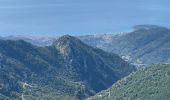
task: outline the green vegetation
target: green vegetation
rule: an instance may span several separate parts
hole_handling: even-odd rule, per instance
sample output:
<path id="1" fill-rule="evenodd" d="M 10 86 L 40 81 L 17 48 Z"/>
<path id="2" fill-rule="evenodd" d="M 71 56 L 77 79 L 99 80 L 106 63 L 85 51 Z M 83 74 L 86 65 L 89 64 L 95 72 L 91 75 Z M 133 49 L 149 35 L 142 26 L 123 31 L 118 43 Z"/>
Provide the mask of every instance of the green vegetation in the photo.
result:
<path id="1" fill-rule="evenodd" d="M 154 65 L 152 66 L 147 68 L 143 70 L 132 74 L 115 83 L 112 87 L 97 94 L 93 97 L 89 98 L 89 100 L 169 100 L 170 94 L 170 65 Z"/>

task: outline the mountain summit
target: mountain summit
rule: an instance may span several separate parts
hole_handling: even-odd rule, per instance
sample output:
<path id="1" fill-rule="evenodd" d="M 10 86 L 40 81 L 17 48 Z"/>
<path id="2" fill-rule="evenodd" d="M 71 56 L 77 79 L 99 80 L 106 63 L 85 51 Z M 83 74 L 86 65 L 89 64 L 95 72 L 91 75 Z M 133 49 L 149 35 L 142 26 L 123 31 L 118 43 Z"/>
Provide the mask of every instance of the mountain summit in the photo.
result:
<path id="1" fill-rule="evenodd" d="M 83 43 L 82 41 L 75 37 L 69 35 L 65 35 L 61 37 L 55 41 L 52 45 L 53 46 L 58 50 L 59 50 L 60 53 L 64 54 L 69 53 L 73 53 L 75 50 L 77 53 L 82 50 L 88 49 L 89 46 Z"/>
<path id="2" fill-rule="evenodd" d="M 68 45 L 73 44 L 82 43 L 80 40 L 75 37 L 69 35 L 65 35 L 61 37 L 56 40 L 53 44 L 54 45 L 62 45 L 67 44 Z"/>

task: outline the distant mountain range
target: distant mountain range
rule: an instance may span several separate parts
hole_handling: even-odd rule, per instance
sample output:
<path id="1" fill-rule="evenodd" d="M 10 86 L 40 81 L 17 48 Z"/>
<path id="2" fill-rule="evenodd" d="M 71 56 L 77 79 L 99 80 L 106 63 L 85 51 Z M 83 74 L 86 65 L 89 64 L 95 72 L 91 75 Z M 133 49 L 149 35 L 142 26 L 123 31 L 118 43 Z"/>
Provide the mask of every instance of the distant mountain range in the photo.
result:
<path id="1" fill-rule="evenodd" d="M 163 64 L 165 65 L 153 65 L 149 67 L 144 70 L 134 73 L 122 79 L 114 84 L 113 85 L 112 87 L 99 93 L 94 96 L 87 99 L 88 100 L 169 100 L 170 88 L 170 65 Z"/>
<path id="2" fill-rule="evenodd" d="M 100 91 L 109 87 L 118 80 L 137 70 L 134 66 L 121 59 L 118 55 L 112 53 L 108 53 L 100 49 L 89 46 L 84 43 L 78 39 L 69 35 L 65 35 L 57 39 L 52 45 L 48 46 L 39 47 L 31 44 L 22 40 L 0 40 L 0 99 L 5 100 L 15 100 L 13 99 L 21 100 L 19 99 L 26 100 L 70 100 L 83 99 L 87 97 L 91 96 Z"/>
<path id="3" fill-rule="evenodd" d="M 31 36 L 19 35 L 15 36 L 11 35 L 10 36 L 6 36 L 0 37 L 0 39 L 7 40 L 20 40 L 21 39 L 34 45 L 39 46 L 47 46 L 52 45 L 53 42 L 57 40 L 60 36 L 53 36 L 55 37 L 47 36 Z"/>
<path id="4" fill-rule="evenodd" d="M 125 60 L 135 65 L 140 67 L 143 66 L 150 64 L 161 63 L 169 63 L 170 61 L 170 29 L 164 27 L 153 25 L 138 25 L 133 28 L 136 29 L 132 32 L 128 33 L 110 34 L 94 35 L 76 36 L 80 39 L 85 43 L 92 46 L 100 48 L 108 52 L 115 53 L 122 57 Z M 30 38 L 16 37 L 20 39 L 22 39 L 21 38 L 33 44 L 41 46 L 44 45 L 49 45 L 59 37 L 52 37 L 54 38 L 48 37 L 44 38 L 44 39 L 41 37 L 37 38 L 35 37 Z M 10 39 L 12 39 L 11 36 Z"/>
<path id="5" fill-rule="evenodd" d="M 87 37 L 82 39 L 85 43 L 95 46 L 109 52 L 115 53 L 117 54 L 127 61 L 128 61 L 136 65 L 140 65 L 160 63 L 169 63 L 170 61 L 170 29 L 163 27 L 152 25 L 139 25 L 134 27 L 135 29 L 134 31 L 129 33 L 123 34 L 114 35 L 108 39 L 110 41 L 103 41 L 101 38 L 96 41 L 96 37 L 95 39 Z"/>

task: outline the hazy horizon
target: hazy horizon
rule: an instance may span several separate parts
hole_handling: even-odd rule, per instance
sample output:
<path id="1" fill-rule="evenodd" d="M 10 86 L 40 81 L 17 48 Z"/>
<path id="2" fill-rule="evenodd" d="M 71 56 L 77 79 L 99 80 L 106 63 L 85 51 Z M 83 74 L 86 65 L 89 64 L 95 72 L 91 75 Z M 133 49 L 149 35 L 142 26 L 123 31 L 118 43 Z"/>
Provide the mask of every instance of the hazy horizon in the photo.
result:
<path id="1" fill-rule="evenodd" d="M 170 21 L 166 20 L 170 17 L 169 13 L 170 9 L 169 5 L 170 1 L 166 0 L 147 0 L 149 1 L 137 0 L 126 1 L 120 0 L 112 0 L 102 1 L 94 0 L 90 1 L 82 0 L 68 0 L 70 1 L 62 0 L 49 1 L 45 0 L 11 0 L 13 1 L 7 0 L 0 0 L 0 35 L 30 35 L 28 34 L 35 35 L 62 35 L 66 34 L 77 35 L 84 35 L 108 33 L 127 32 L 131 31 L 133 26 L 143 24 L 150 24 L 168 27 L 170 27 Z"/>

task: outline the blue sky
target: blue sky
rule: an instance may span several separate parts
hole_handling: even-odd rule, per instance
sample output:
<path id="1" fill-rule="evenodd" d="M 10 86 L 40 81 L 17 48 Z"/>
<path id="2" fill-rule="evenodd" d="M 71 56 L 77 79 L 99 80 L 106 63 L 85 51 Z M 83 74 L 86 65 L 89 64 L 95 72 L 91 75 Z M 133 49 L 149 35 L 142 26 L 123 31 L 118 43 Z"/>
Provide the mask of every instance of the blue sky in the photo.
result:
<path id="1" fill-rule="evenodd" d="M 110 33 L 130 31 L 134 25 L 145 24 L 152 24 L 170 27 L 170 0 L 0 0 L 0 35 L 25 35 L 29 34 L 40 35 L 55 35 L 72 34 L 76 35 L 85 34 Z"/>

